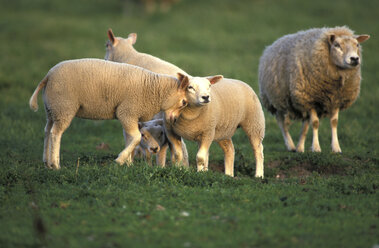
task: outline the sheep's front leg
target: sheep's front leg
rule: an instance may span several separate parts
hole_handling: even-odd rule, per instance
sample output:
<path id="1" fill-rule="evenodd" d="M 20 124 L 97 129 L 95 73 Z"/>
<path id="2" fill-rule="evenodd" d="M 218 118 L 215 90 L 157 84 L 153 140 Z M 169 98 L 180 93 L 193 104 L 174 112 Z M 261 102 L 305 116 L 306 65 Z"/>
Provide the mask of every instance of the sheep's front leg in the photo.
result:
<path id="1" fill-rule="evenodd" d="M 313 133 L 312 150 L 314 152 L 321 152 L 321 148 L 320 148 L 318 135 L 319 123 L 319 119 L 317 115 L 317 113 L 315 109 L 311 109 L 310 114 L 310 121 L 312 125 L 313 129 Z"/>
<path id="2" fill-rule="evenodd" d="M 212 137 L 207 137 L 199 142 L 199 149 L 196 157 L 197 167 L 197 171 L 207 171 L 208 169 L 209 150 L 211 144 L 213 139 L 213 135 Z"/>
<path id="3" fill-rule="evenodd" d="M 289 132 L 290 120 L 287 114 L 286 115 L 279 113 L 277 114 L 276 115 L 276 119 L 278 124 L 280 128 L 288 151 L 294 151 L 296 150 L 291 136 Z"/>
<path id="4" fill-rule="evenodd" d="M 173 132 L 171 128 L 166 125 L 165 124 L 166 134 L 168 139 L 171 144 L 173 150 L 171 150 L 171 154 L 173 154 L 176 156 L 171 156 L 173 165 L 174 164 L 178 164 L 182 163 L 183 166 L 187 167 L 189 166 L 188 159 L 183 160 L 183 148 L 182 141 L 181 137 L 177 135 Z"/>
<path id="5" fill-rule="evenodd" d="M 331 130 L 332 138 L 331 144 L 332 148 L 332 151 L 336 153 L 340 153 L 342 152 L 339 144 L 337 133 L 337 129 L 339 113 L 339 109 L 335 109 L 337 110 L 334 110 L 332 115 L 330 119 Z"/>
<path id="6" fill-rule="evenodd" d="M 126 162 L 129 166 L 132 162 L 132 154 L 137 145 L 140 143 L 141 137 L 140 130 L 139 132 L 138 125 L 138 121 L 132 122 L 124 121 L 120 120 L 124 129 L 125 147 L 125 149 L 119 154 L 117 159 L 115 160 L 117 163 L 121 165 L 125 163 Z"/>
<path id="7" fill-rule="evenodd" d="M 234 162 L 235 152 L 232 140 L 230 139 L 226 139 L 228 140 L 223 140 L 218 142 L 219 145 L 222 149 L 224 153 L 224 158 L 225 174 L 230 176 L 233 177 L 234 175 Z"/>
<path id="8" fill-rule="evenodd" d="M 167 150 L 169 146 L 168 143 L 164 145 L 163 145 L 160 150 L 156 156 L 156 164 L 161 167 L 165 167 L 166 162 L 166 158 Z"/>
<path id="9" fill-rule="evenodd" d="M 309 124 L 309 120 L 304 119 L 302 123 L 302 128 L 298 144 L 296 148 L 296 151 L 299 152 L 304 152 L 304 148 L 307 132 L 308 134 Z"/>

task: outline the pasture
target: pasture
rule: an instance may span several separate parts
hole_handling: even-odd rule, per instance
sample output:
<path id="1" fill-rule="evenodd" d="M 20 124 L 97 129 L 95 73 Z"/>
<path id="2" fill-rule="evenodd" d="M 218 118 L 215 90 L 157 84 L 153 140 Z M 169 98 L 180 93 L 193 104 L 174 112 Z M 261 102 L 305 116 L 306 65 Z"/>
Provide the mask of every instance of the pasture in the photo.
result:
<path id="1" fill-rule="evenodd" d="M 304 1 L 300 0 L 267 1 L 255 0 L 180 0 L 170 10 L 148 13 L 136 1 L 44 0 L 0 0 L 0 128 L 0 247 L 372 247 L 379 245 L 379 120 L 377 111 L 379 91 L 379 52 L 377 47 L 379 33 L 378 2 L 367 0 Z M 245 81 L 258 93 L 258 62 L 264 48 L 282 35 L 313 27 L 347 25 L 358 34 L 370 34 L 372 38 L 363 44 L 362 86 L 360 96 L 354 105 L 340 114 L 338 133 L 343 154 L 331 154 L 329 119 L 322 119 L 319 132 L 322 153 L 310 153 L 312 132 L 308 132 L 305 154 L 287 153 L 276 119 L 265 111 L 266 133 L 264 141 L 265 167 L 265 179 L 254 179 L 255 163 L 250 145 L 244 133 L 239 129 L 233 138 L 236 153 L 234 179 L 223 175 L 223 152 L 215 143 L 210 151 L 210 172 L 195 172 L 196 143 L 186 141 L 190 158 L 191 169 L 149 167 L 145 162 L 136 162 L 132 167 L 120 166 L 113 162 L 123 147 L 122 128 L 118 121 L 96 121 L 75 119 L 63 135 L 61 149 L 61 171 L 54 171 L 44 168 L 42 157 L 45 117 L 41 95 L 39 97 L 39 111 L 35 113 L 29 109 L 28 101 L 36 86 L 51 67 L 63 60 L 88 57 L 103 58 L 105 54 L 106 30 L 111 27 L 116 36 L 126 37 L 130 32 L 137 32 L 138 38 L 135 47 L 138 51 L 149 53 L 173 63 L 193 75 L 202 76 L 220 74 Z M 291 128 L 292 137 L 297 141 L 301 123 L 294 123 Z"/>

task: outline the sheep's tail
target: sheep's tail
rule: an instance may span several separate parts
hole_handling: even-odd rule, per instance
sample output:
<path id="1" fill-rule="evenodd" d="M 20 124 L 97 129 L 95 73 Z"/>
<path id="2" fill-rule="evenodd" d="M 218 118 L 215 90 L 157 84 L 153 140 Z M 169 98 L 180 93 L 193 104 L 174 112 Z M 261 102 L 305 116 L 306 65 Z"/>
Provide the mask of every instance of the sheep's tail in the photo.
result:
<path id="1" fill-rule="evenodd" d="M 38 109 L 38 95 L 40 90 L 45 87 L 48 81 L 48 77 L 46 75 L 41 82 L 38 85 L 34 92 L 29 101 L 29 105 L 32 110 L 36 112 Z"/>

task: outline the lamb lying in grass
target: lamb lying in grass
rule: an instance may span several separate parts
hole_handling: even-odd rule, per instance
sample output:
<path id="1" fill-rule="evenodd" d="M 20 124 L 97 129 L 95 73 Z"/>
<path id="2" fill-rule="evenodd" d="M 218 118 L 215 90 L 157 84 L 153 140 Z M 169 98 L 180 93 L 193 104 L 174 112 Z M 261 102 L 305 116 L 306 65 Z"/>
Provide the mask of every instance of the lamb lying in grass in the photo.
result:
<path id="1" fill-rule="evenodd" d="M 217 142 L 225 153 L 225 175 L 234 176 L 234 147 L 231 139 L 238 127 L 241 127 L 247 135 L 254 152 L 256 163 L 256 170 L 255 177 L 264 177 L 263 158 L 263 141 L 265 130 L 265 120 L 261 105 L 257 96 L 250 86 L 241 81 L 232 79 L 222 80 L 222 76 L 217 77 L 203 78 L 197 77 L 189 77 L 189 87 L 194 83 L 208 89 L 209 94 L 207 98 L 207 103 L 200 102 L 196 105 L 189 105 L 181 111 L 180 116 L 169 127 L 173 129 L 173 132 L 186 139 L 195 141 L 199 144 L 199 149 L 196 158 L 198 171 L 208 170 L 209 147 L 213 141 Z M 185 75 L 181 75 L 180 80 L 184 80 Z M 172 146 L 179 146 L 175 141 Z"/>
<path id="2" fill-rule="evenodd" d="M 287 149 L 293 151 L 303 152 L 306 135 L 308 131 L 309 121 L 313 126 L 313 134 L 312 151 L 317 152 L 321 151 L 318 138 L 319 118 L 330 117 L 330 123 L 332 131 L 332 140 L 331 144 L 333 152 L 341 152 L 337 134 L 337 128 L 339 111 L 350 107 L 358 97 L 360 90 L 361 72 L 360 65 L 362 60 L 360 44 L 368 39 L 368 35 L 355 36 L 353 32 L 346 27 L 337 27 L 333 28 L 317 28 L 304 31 L 282 37 L 266 48 L 260 60 L 259 69 L 259 76 L 260 94 L 264 107 L 275 115 L 279 126 L 282 132 Z M 290 119 L 302 119 L 303 126 L 298 144 L 296 149 L 289 133 Z"/>
<path id="3" fill-rule="evenodd" d="M 134 153 L 134 157 L 141 154 L 143 158 L 146 158 L 147 162 L 151 165 L 151 155 L 156 153 L 156 164 L 162 167 L 165 167 L 165 161 L 167 149 L 171 144 L 168 140 L 165 130 L 164 125 L 164 119 L 156 119 L 151 121 L 143 122 L 139 123 L 139 128 L 142 137 L 139 145 L 135 149 Z"/>
<path id="4" fill-rule="evenodd" d="M 167 123 L 176 118 L 182 108 L 187 105 L 185 90 L 188 85 L 188 78 L 183 77 L 181 81 L 173 77 L 157 74 L 136 66 L 95 59 L 81 59 L 64 61 L 53 67 L 39 84 L 31 97 L 29 102 L 31 109 L 37 111 L 38 107 L 37 97 L 40 90 L 44 88 L 43 97 L 47 119 L 45 134 L 43 160 L 49 168 L 60 169 L 59 155 L 61 136 L 68 127 L 74 117 L 102 120 L 109 119 L 119 119 L 126 133 L 126 147 L 119 155 L 115 162 L 121 164 L 126 163 L 130 164 L 132 151 L 142 138 L 138 128 L 138 121 L 147 121 L 160 111 L 164 111 L 168 118 Z"/>

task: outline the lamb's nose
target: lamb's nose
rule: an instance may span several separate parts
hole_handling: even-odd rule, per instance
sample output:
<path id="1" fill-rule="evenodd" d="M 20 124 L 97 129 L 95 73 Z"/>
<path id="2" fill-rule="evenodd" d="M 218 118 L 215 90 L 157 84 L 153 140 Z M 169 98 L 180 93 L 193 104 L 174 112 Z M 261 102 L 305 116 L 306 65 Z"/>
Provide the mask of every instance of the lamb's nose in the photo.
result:
<path id="1" fill-rule="evenodd" d="M 158 147 L 156 147 L 152 148 L 154 147 L 150 148 L 150 149 L 153 153 L 157 153 L 158 149 Z"/>
<path id="2" fill-rule="evenodd" d="M 359 57 L 350 57 L 351 65 L 354 65 L 355 66 L 359 64 Z"/>
<path id="3" fill-rule="evenodd" d="M 202 99 L 204 99 L 204 102 L 209 102 L 209 95 L 207 96 L 202 96 Z"/>

